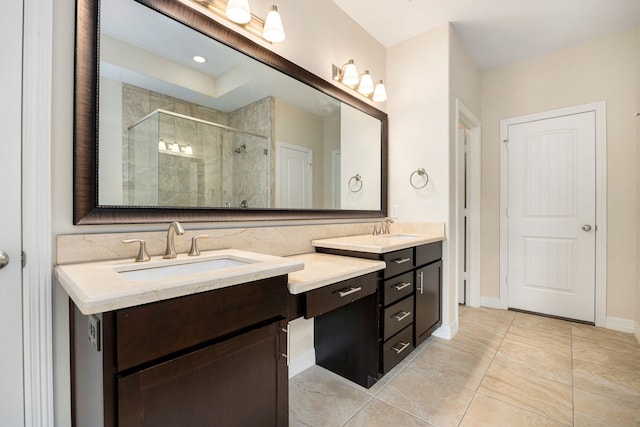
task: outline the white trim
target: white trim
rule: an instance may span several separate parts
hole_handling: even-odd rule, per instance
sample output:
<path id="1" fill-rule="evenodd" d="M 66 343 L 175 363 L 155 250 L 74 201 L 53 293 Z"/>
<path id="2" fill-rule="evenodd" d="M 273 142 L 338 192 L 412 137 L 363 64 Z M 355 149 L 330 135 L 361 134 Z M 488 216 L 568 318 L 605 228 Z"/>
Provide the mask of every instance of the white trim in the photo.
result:
<path id="1" fill-rule="evenodd" d="M 634 335 L 636 339 L 636 340 L 640 345 L 640 324 L 639 322 L 635 322 Z"/>
<path id="2" fill-rule="evenodd" d="M 316 361 L 315 348 L 310 348 L 301 355 L 290 361 L 288 377 L 290 379 L 313 366 L 314 366 Z"/>
<path id="3" fill-rule="evenodd" d="M 24 359 L 25 379 L 25 426 L 53 426 L 53 358 L 52 335 L 52 267 L 51 204 L 51 120 L 52 66 L 53 0 L 24 0 L 23 85 L 23 137 L 22 144 L 23 156 L 22 167 L 23 185 L 22 220 L 23 250 L 28 258 L 23 272 Z"/>
<path id="4" fill-rule="evenodd" d="M 481 298 L 481 306 L 484 307 L 488 308 L 506 310 L 507 308 L 506 306 L 502 305 L 502 303 L 501 298 L 488 297 L 484 296 L 482 297 Z"/>
<path id="5" fill-rule="evenodd" d="M 508 241 L 506 212 L 508 189 L 508 169 L 506 144 L 502 143 L 508 137 L 508 127 L 511 125 L 569 115 L 591 112 L 595 112 L 596 142 L 596 220 L 597 230 L 596 234 L 595 285 L 595 326 L 606 327 L 606 306 L 607 270 L 606 250 L 607 228 L 607 186 L 606 149 L 607 145 L 606 136 L 606 103 L 604 101 L 581 105 L 501 120 L 500 127 L 500 226 L 500 307 L 508 308 L 506 273 Z"/>
<path id="6" fill-rule="evenodd" d="M 633 320 L 611 317 L 607 317 L 606 320 L 605 328 L 608 329 L 626 333 L 631 333 L 632 335 L 635 331 L 636 322 Z"/>
<path id="7" fill-rule="evenodd" d="M 467 292 L 465 299 L 467 306 L 479 307 L 481 303 L 481 179 L 482 172 L 481 167 L 481 123 L 474 113 L 463 104 L 460 100 L 456 98 L 455 123 L 456 127 L 461 123 L 469 130 L 471 139 L 469 145 L 467 170 L 468 174 L 467 203 L 468 208 L 469 256 L 470 260 L 468 273 Z M 460 267 L 464 254 L 464 235 L 463 222 L 459 215 L 460 211 L 458 206 L 462 191 L 464 170 L 462 144 L 458 138 L 458 134 L 456 130 L 456 191 L 456 229 L 457 243 L 456 266 L 456 301 L 460 301 L 457 297 Z"/>
<path id="8" fill-rule="evenodd" d="M 446 325 L 442 325 L 435 331 L 431 335 L 448 340 L 453 339 L 458 332 L 459 329 L 457 315 L 455 320 L 452 324 Z"/>

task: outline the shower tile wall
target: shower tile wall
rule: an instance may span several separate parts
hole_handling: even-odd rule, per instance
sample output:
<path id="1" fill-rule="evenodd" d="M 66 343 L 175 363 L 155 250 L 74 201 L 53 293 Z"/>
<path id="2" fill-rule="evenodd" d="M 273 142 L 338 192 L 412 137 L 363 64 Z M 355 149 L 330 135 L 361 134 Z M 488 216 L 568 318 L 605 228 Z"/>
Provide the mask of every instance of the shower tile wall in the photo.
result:
<path id="1" fill-rule="evenodd" d="M 224 164 L 232 165 L 232 179 L 229 187 L 225 189 L 225 196 L 229 198 L 234 206 L 239 206 L 245 200 L 250 208 L 258 208 L 269 207 L 270 196 L 271 192 L 270 185 L 270 168 L 271 138 L 266 139 L 236 133 L 230 138 L 231 150 L 223 150 L 231 159 L 224 158 Z M 241 129 L 261 135 L 271 135 L 272 98 L 268 97 L 255 102 L 233 112 L 229 117 L 229 126 Z M 236 152 L 236 148 L 244 146 L 245 148 L 240 148 L 240 153 Z"/>
<path id="2" fill-rule="evenodd" d="M 264 149 L 258 149 L 255 142 L 235 137 L 231 138 L 219 128 L 163 114 L 159 114 L 145 121 L 131 138 L 123 134 L 123 186 L 125 204 L 155 206 L 239 206 L 242 200 L 247 200 L 250 207 L 266 207 L 268 199 L 268 188 L 264 183 L 269 181 L 264 164 Z M 248 130 L 269 129 L 266 134 L 270 132 L 270 111 L 263 106 L 270 101 L 261 100 L 236 112 L 226 113 L 130 85 L 124 84 L 122 96 L 123 102 L 123 130 L 157 109 L 161 109 L 228 126 L 243 128 L 243 118 L 261 119 L 261 123 Z M 158 139 L 169 143 L 190 144 L 195 155 L 188 157 L 158 153 Z M 240 155 L 233 152 L 234 147 L 246 144 L 248 155 Z M 254 167 L 263 171 L 261 179 L 255 177 Z M 262 162 L 252 160 L 258 151 L 262 156 Z M 250 173 L 242 172 L 250 169 Z"/>

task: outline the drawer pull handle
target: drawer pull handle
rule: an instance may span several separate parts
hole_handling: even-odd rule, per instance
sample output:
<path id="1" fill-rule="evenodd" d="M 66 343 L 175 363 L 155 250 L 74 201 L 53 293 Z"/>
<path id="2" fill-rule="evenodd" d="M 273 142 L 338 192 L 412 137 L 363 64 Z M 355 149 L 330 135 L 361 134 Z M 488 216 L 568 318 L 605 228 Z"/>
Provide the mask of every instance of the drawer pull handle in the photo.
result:
<path id="1" fill-rule="evenodd" d="M 341 290 L 337 291 L 340 297 L 344 297 L 354 293 L 358 292 L 362 290 L 362 287 L 351 287 Z"/>
<path id="2" fill-rule="evenodd" d="M 409 347 L 410 343 L 406 343 L 401 341 L 400 340 L 397 344 L 392 347 L 391 348 L 398 354 L 399 354 L 403 351 L 408 347 Z"/>
<path id="3" fill-rule="evenodd" d="M 396 259 L 391 262 L 393 262 L 397 264 L 402 264 L 411 261 L 411 258 L 399 258 L 401 259 Z"/>
<path id="4" fill-rule="evenodd" d="M 424 280 L 423 273 L 425 273 L 421 271 L 418 275 L 420 280 L 420 285 L 418 289 L 421 295 L 423 294 L 424 284 Z"/>
<path id="5" fill-rule="evenodd" d="M 393 286 L 393 288 L 399 291 L 408 287 L 411 286 L 411 282 L 404 282 Z"/>
<path id="6" fill-rule="evenodd" d="M 401 311 L 391 316 L 394 318 L 398 321 L 401 321 L 411 315 L 411 312 L 407 312 Z"/>

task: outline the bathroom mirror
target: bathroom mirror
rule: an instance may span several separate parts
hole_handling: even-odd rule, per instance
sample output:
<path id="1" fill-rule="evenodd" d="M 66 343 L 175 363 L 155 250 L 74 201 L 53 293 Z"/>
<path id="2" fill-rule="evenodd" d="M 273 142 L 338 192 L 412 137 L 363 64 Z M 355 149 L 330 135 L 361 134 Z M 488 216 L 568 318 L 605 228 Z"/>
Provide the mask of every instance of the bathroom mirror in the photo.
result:
<path id="1" fill-rule="evenodd" d="M 318 219 L 378 218 L 386 215 L 387 115 L 379 110 L 218 23 L 197 6 L 169 0 L 77 0 L 74 162 L 74 224 L 141 223 L 174 220 L 189 222 Z M 197 64 L 192 57 L 203 56 L 206 62 Z"/>

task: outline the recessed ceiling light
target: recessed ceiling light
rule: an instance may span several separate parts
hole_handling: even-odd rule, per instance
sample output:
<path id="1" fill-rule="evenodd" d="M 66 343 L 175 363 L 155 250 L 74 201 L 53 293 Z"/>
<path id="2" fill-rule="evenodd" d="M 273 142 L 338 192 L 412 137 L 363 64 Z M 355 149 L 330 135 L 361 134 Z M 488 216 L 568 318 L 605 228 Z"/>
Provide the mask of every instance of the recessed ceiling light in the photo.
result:
<path id="1" fill-rule="evenodd" d="M 207 62 L 207 59 L 201 56 L 197 55 L 193 57 L 193 60 L 198 63 L 203 63 Z"/>

